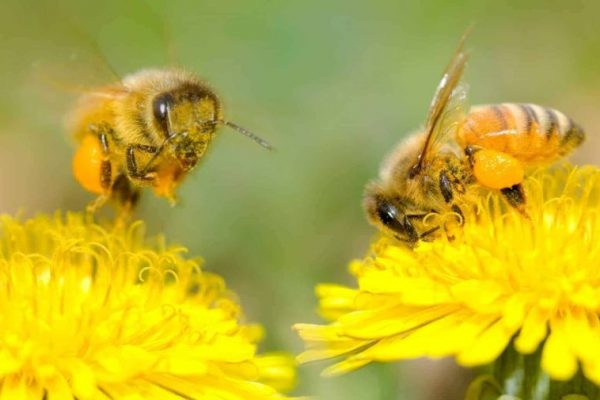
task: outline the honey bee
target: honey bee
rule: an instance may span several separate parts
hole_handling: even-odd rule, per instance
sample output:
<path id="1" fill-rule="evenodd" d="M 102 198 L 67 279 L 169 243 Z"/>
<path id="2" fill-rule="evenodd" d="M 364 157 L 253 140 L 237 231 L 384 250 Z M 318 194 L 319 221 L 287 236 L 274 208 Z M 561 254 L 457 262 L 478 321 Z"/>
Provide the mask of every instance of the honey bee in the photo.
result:
<path id="1" fill-rule="evenodd" d="M 213 91 L 193 74 L 176 69 L 148 69 L 126 76 L 121 82 L 86 93 L 80 98 L 70 117 L 70 129 L 79 144 L 74 156 L 72 165 L 75 179 L 88 191 L 98 195 L 97 199 L 88 206 L 88 211 L 93 212 L 109 199 L 115 200 L 124 212 L 131 210 L 139 196 L 140 188 L 150 187 L 157 196 L 165 197 L 172 203 L 176 201 L 175 190 L 186 176 L 201 160 L 215 136 L 218 127 L 225 125 L 250 138 L 267 149 L 272 149 L 268 143 L 254 134 L 230 121 L 224 120 L 222 104 Z"/>
<path id="2" fill-rule="evenodd" d="M 363 204 L 369 221 L 380 229 L 411 245 L 420 240 L 430 240 L 441 227 L 425 224 L 425 217 L 431 214 L 456 213 L 464 221 L 462 209 L 472 198 L 475 188 L 498 190 L 510 205 L 526 216 L 526 196 L 522 184 L 527 168 L 553 162 L 568 154 L 583 142 L 585 135 L 583 129 L 563 113 L 553 109 L 532 104 L 520 104 L 508 103 L 467 107 L 467 87 L 461 80 L 468 58 L 463 49 L 465 37 L 463 37 L 440 81 L 429 109 L 424 129 L 398 145 L 382 164 L 379 179 L 367 185 Z"/>

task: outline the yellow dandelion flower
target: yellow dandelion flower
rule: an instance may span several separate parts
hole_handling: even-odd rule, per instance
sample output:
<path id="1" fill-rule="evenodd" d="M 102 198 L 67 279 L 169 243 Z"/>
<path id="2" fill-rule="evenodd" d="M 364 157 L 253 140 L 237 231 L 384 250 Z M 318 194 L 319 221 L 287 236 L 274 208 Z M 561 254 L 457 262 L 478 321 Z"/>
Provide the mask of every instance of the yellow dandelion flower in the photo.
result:
<path id="1" fill-rule="evenodd" d="M 280 388 L 288 385 L 294 378 L 292 363 L 284 356 L 256 356 L 256 343 L 261 334 L 260 327 L 240 323 L 240 308 L 220 277 L 200 270 L 198 260 L 184 258 L 185 248 L 165 246 L 163 238 L 145 239 L 143 224 L 109 230 L 88 222 L 79 214 L 40 216 L 23 222 L 5 215 L 0 221 L 0 400 L 40 399 L 269 399 L 282 398 L 275 388 L 262 382 L 268 382 Z"/>
<path id="2" fill-rule="evenodd" d="M 442 238 L 418 244 L 414 250 L 388 238 L 377 239 L 366 258 L 352 263 L 350 268 L 358 283 L 357 289 L 334 285 L 320 285 L 317 290 L 323 315 L 334 321 L 328 325 L 300 324 L 296 327 L 308 348 L 299 358 L 303 362 L 341 356 L 340 362 L 326 370 L 326 374 L 344 373 L 374 361 L 390 361 L 420 357 L 455 357 L 462 366 L 475 366 L 490 363 L 512 346 L 521 354 L 541 353 L 541 368 L 554 380 L 569 380 L 581 368 L 586 378 L 600 385 L 600 170 L 592 167 L 565 167 L 536 172 L 525 182 L 530 220 L 507 208 L 496 194 L 481 198 L 476 212 L 466 213 L 465 224 L 459 236 L 452 241 Z"/>

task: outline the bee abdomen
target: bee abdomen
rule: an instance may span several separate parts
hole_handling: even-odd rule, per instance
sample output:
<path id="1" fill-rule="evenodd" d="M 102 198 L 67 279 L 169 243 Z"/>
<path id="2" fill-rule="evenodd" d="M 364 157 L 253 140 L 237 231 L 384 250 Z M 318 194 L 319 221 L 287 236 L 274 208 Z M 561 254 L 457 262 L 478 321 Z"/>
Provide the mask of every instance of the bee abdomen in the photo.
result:
<path id="1" fill-rule="evenodd" d="M 536 134 L 544 136 L 549 140 L 556 136 L 559 140 L 559 145 L 561 148 L 566 147 L 570 150 L 583 142 L 585 135 L 581 127 L 570 118 L 563 113 L 557 110 L 533 104 L 514 104 L 508 103 L 503 105 L 512 112 L 516 114 L 516 118 L 521 119 L 520 123 L 523 130 L 529 134 Z"/>
<path id="2" fill-rule="evenodd" d="M 462 144 L 479 146 L 509 153 L 525 162 L 543 162 L 552 161 L 567 154 L 583 142 L 585 135 L 580 126 L 560 111 L 533 104 L 502 103 L 502 104 L 478 106 L 472 108 L 458 132 L 458 139 Z"/>

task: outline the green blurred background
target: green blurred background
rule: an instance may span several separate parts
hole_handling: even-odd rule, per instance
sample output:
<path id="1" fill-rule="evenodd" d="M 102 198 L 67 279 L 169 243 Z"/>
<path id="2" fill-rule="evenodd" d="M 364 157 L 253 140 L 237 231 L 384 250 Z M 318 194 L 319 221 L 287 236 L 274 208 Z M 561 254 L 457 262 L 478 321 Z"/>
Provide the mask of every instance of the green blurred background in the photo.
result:
<path id="1" fill-rule="evenodd" d="M 561 109 L 587 128 L 590 139 L 575 156 L 576 162 L 598 162 L 600 114 L 600 1 L 360 1 L 334 0 L 276 1 L 272 0 L 51 2 L 1 0 L 0 7 L 0 212 L 32 214 L 64 209 L 81 210 L 91 198 L 74 181 L 69 168 L 73 147 L 62 126 L 62 118 L 75 96 L 45 85 L 39 72 L 58 73 L 78 84 L 108 83 L 111 77 L 104 73 L 99 53 L 122 75 L 149 66 L 181 65 L 197 73 L 212 85 L 225 103 L 227 117 L 266 138 L 278 148 L 270 154 L 233 131 L 223 129 L 204 162 L 180 188 L 181 204 L 174 208 L 147 192 L 137 215 L 148 223 L 149 233 L 164 232 L 171 242 L 182 243 L 206 260 L 205 268 L 220 273 L 239 296 L 248 320 L 264 323 L 268 333 L 262 349 L 301 352 L 302 344 L 289 327 L 296 322 L 318 322 L 314 286 L 319 282 L 353 283 L 345 268 L 350 259 L 363 255 L 375 231 L 366 223 L 360 205 L 363 185 L 377 173 L 379 162 L 397 141 L 421 124 L 439 78 L 463 31 L 473 23 L 475 27 L 467 45 L 472 55 L 467 73 L 472 103 L 504 102 L 533 102 Z M 342 378 L 321 379 L 318 374 L 325 364 L 301 366 L 297 394 L 316 395 L 323 399 L 459 399 L 464 389 L 465 373 L 448 362 L 415 361 L 396 365 L 374 365 Z"/>

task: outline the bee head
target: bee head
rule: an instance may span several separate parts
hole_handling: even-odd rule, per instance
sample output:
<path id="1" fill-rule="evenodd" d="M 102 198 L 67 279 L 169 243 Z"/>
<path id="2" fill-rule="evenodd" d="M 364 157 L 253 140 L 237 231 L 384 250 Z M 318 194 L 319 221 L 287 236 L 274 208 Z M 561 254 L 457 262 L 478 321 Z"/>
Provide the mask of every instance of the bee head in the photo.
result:
<path id="1" fill-rule="evenodd" d="M 154 97 L 152 107 L 155 126 L 164 135 L 164 139 L 167 143 L 165 148 L 173 157 L 179 161 L 184 170 L 188 170 L 195 166 L 199 159 L 205 152 L 210 142 L 213 138 L 218 125 L 222 119 L 220 104 L 215 94 L 208 89 L 197 84 L 186 83 L 172 90 L 160 93 Z"/>
<path id="2" fill-rule="evenodd" d="M 271 150 L 272 146 L 263 139 L 246 129 L 232 122 L 223 119 L 221 105 L 215 94 L 207 88 L 197 83 L 186 82 L 174 89 L 157 94 L 152 102 L 153 122 L 154 126 L 162 133 L 164 141 L 158 151 L 168 150 L 174 158 L 178 160 L 182 167 L 186 171 L 194 167 L 205 152 L 219 125 L 225 125 L 254 141 L 265 148 Z"/>
<path id="3" fill-rule="evenodd" d="M 371 184 L 367 186 L 363 204 L 365 211 L 370 222 L 382 231 L 390 234 L 400 240 L 413 244 L 436 231 L 438 227 L 420 232 L 419 229 L 423 223 L 423 219 L 430 212 L 421 212 L 413 210 L 410 204 L 387 194 L 378 184 Z"/>

